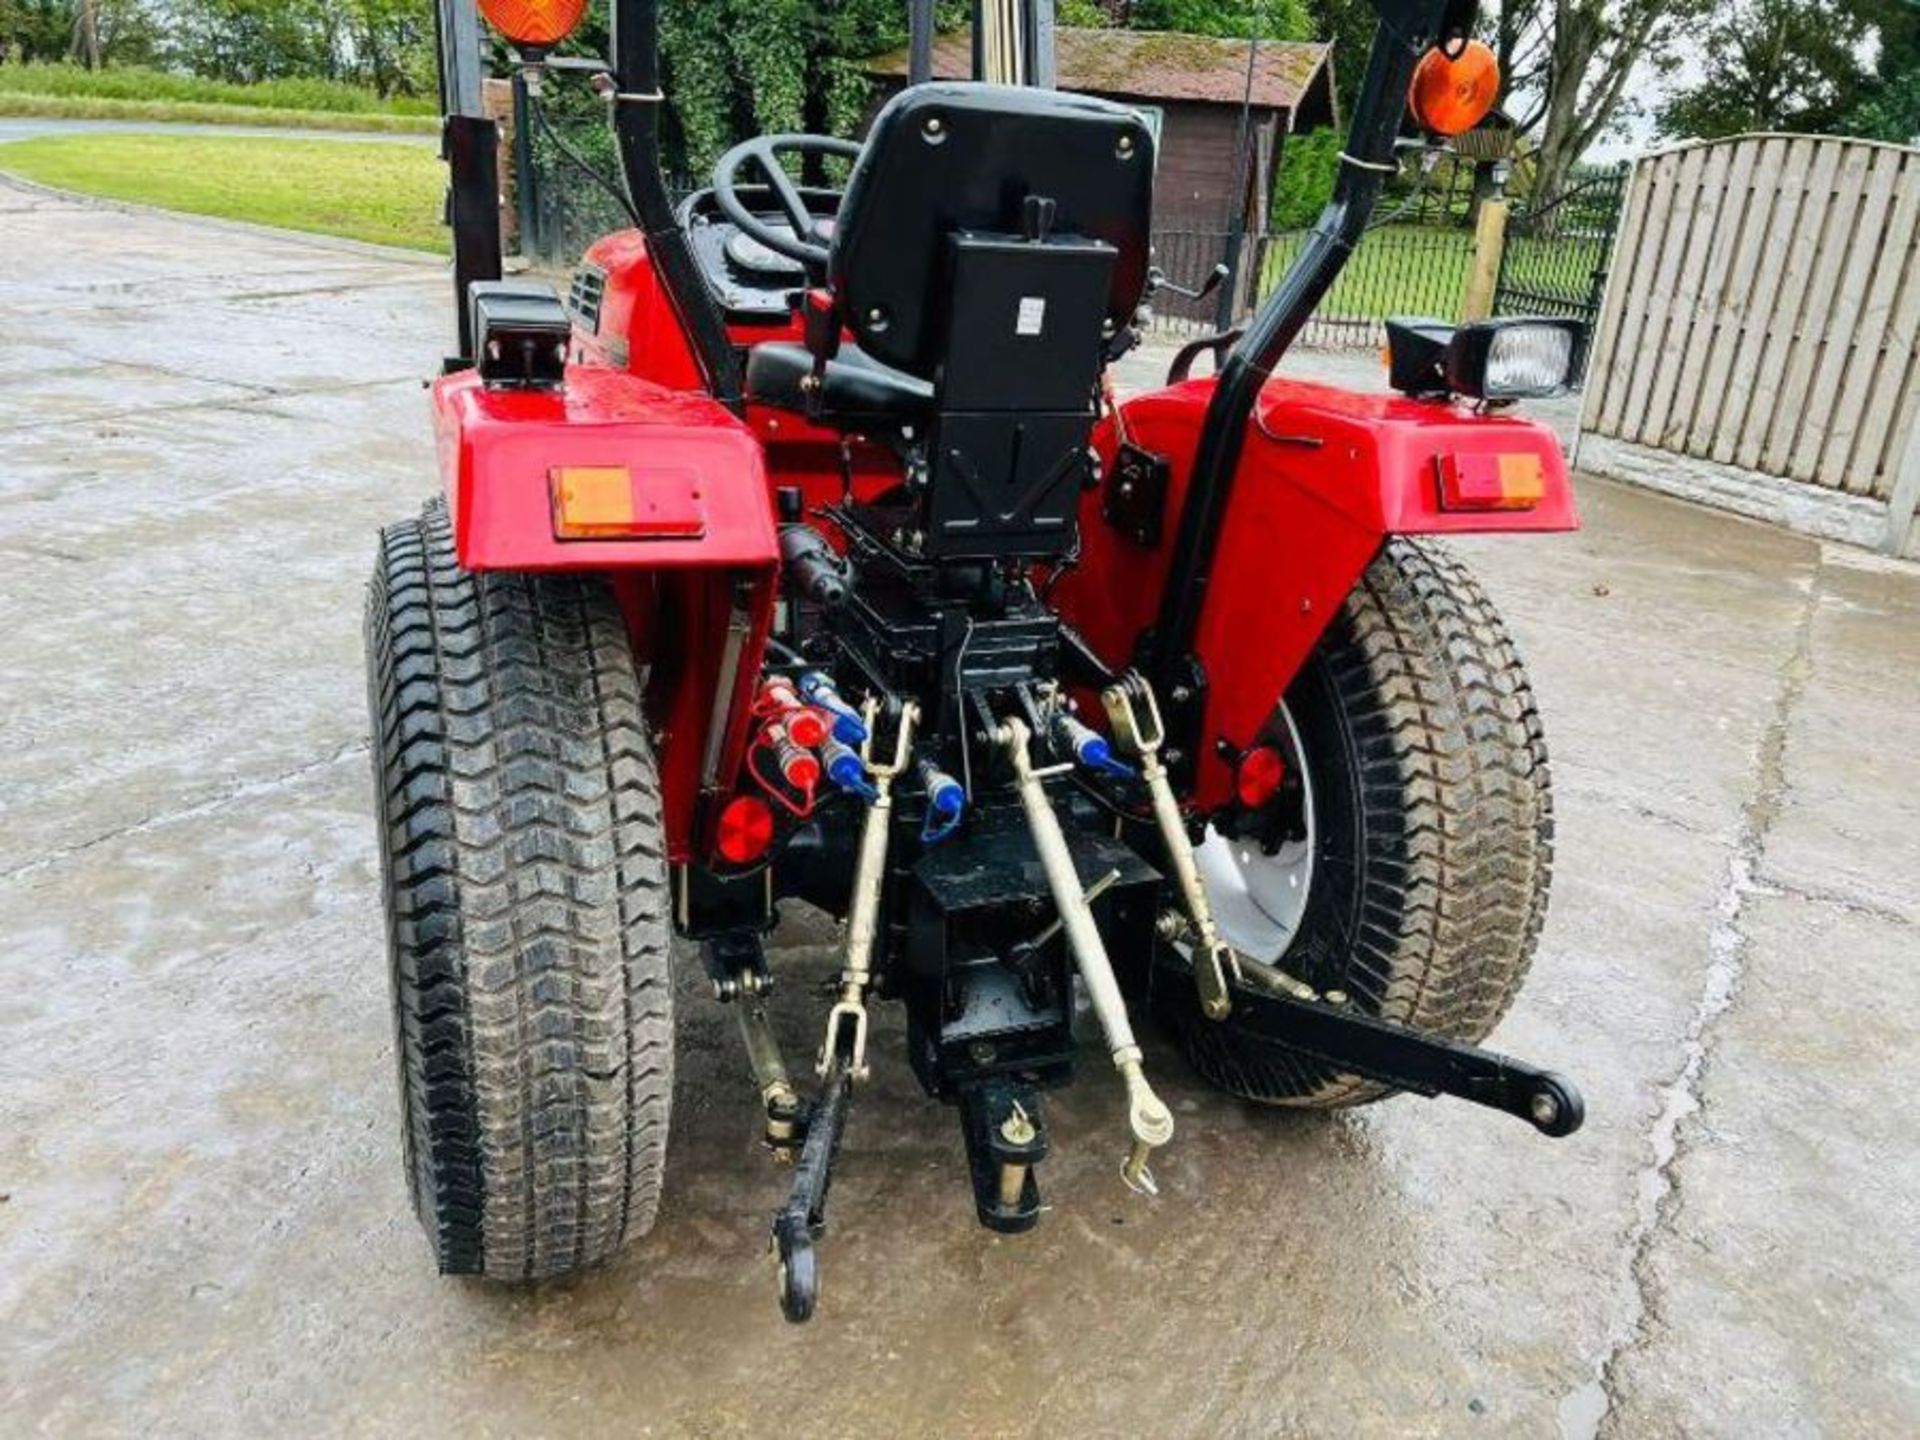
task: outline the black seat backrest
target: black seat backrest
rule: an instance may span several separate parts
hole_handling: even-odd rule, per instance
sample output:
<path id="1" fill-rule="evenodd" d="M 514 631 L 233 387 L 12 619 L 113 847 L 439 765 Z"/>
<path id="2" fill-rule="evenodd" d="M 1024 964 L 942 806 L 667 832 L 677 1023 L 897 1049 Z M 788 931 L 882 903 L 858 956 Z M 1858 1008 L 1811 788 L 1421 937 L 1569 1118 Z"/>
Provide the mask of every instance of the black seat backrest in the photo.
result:
<path id="1" fill-rule="evenodd" d="M 893 98 L 876 117 L 836 218 L 828 277 L 861 348 L 884 363 L 923 378 L 935 380 L 948 342 L 946 314 L 952 236 L 966 232 L 1022 234 L 1029 195 L 1051 200 L 1053 233 L 1102 241 L 1115 251 L 1102 316 L 1115 334 L 1132 321 L 1148 272 L 1154 159 L 1152 138 L 1137 112 L 1109 101 L 1052 91 L 971 83 L 935 83 L 911 87 Z"/>

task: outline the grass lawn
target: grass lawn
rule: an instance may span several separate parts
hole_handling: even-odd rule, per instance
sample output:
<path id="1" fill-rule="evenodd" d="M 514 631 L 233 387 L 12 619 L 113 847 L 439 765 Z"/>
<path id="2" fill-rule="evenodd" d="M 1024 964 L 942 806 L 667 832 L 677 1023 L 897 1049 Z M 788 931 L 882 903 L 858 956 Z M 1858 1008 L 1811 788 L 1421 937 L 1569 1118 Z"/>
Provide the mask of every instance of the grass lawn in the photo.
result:
<path id="1" fill-rule="evenodd" d="M 1379 318 L 1400 315 L 1427 315 L 1449 320 L 1457 317 L 1472 256 L 1472 234 L 1463 230 L 1418 226 L 1385 226 L 1367 234 L 1317 310 L 1322 316 Z M 1262 294 L 1270 293 L 1305 240 L 1304 232 L 1273 238 L 1263 255 Z"/>
<path id="2" fill-rule="evenodd" d="M 445 171 L 431 148 L 389 143 L 195 135 L 102 134 L 49 136 L 0 145 L 0 169 L 55 187 L 177 210 L 430 251 L 444 250 L 447 242 L 440 220 Z"/>
<path id="3" fill-rule="evenodd" d="M 275 127 L 297 129 L 432 134 L 440 128 L 436 117 L 405 114 L 305 110 L 222 103 L 29 94 L 0 91 L 0 116 L 12 116 Z"/>
<path id="4" fill-rule="evenodd" d="M 1322 317 L 1379 319 L 1394 316 L 1430 316 L 1450 321 L 1457 319 L 1472 261 L 1473 234 L 1463 229 L 1416 226 L 1386 226 L 1368 233 L 1318 309 Z M 1584 295 L 1595 268 L 1605 263 L 1608 241 L 1602 237 L 1564 237 L 1548 240 L 1510 234 L 1507 247 L 1506 275 L 1510 284 L 1578 299 Z M 1270 239 L 1262 259 L 1262 295 L 1269 294 L 1304 241 L 1304 235 L 1291 233 Z"/>

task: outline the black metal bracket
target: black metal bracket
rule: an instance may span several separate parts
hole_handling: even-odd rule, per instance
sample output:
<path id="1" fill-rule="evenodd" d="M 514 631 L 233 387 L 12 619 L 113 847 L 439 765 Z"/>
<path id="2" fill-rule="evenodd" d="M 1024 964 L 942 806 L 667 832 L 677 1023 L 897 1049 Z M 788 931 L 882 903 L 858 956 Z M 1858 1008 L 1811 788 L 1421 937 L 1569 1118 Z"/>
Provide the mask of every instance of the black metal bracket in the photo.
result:
<path id="1" fill-rule="evenodd" d="M 452 113 L 444 118 L 442 128 L 442 157 L 449 167 L 450 181 L 446 199 L 446 222 L 452 229 L 459 356 L 464 369 L 476 356 L 469 288 L 474 281 L 498 281 L 502 275 L 502 245 L 500 229 L 497 159 L 498 131 L 494 120 Z"/>
<path id="2" fill-rule="evenodd" d="M 851 1076 L 843 1059 L 836 1059 L 808 1124 L 805 1143 L 800 1154 L 789 1199 L 774 1218 L 771 1236 L 780 1261 L 780 1304 L 788 1321 L 799 1324 L 811 1319 L 817 1304 L 820 1280 L 815 1243 L 825 1233 L 825 1208 L 833 1170 L 843 1137 L 851 1095 Z"/>
<path id="3" fill-rule="evenodd" d="M 1138 546 L 1147 549 L 1157 548 L 1162 538 L 1171 467 L 1167 458 L 1129 442 L 1122 442 L 1106 480 L 1103 497 L 1103 517 L 1110 526 Z"/>
<path id="4" fill-rule="evenodd" d="M 1214 358 L 1216 370 L 1223 354 L 1240 340 L 1244 332 L 1244 327 L 1235 327 L 1224 331 L 1200 337 L 1188 343 L 1178 351 L 1170 364 L 1166 384 L 1171 385 L 1182 383 L 1189 378 L 1193 363 L 1200 355 L 1211 354 Z"/>
<path id="5" fill-rule="evenodd" d="M 1447 1095 L 1522 1118 L 1547 1137 L 1558 1138 L 1577 1132 L 1584 1120 L 1584 1103 L 1578 1088 L 1567 1078 L 1512 1058 L 1382 1021 L 1347 1005 L 1301 1000 L 1240 986 L 1233 990 L 1230 1023 L 1240 1032 L 1287 1047 L 1346 1072 L 1427 1097 Z"/>
<path id="6" fill-rule="evenodd" d="M 772 989 L 772 978 L 766 959 L 761 935 L 755 931 L 729 930 L 715 933 L 701 945 L 702 963 L 713 988 L 714 998 L 723 1003 L 731 1002 L 743 995 L 763 994 Z"/>
<path id="7" fill-rule="evenodd" d="M 1184 793 L 1191 789 L 1201 751 L 1209 685 L 1206 669 L 1198 655 L 1188 651 L 1175 659 L 1155 683 L 1155 696 L 1165 729 L 1165 740 L 1161 754 L 1177 793 Z M 1141 638 L 1142 659 L 1154 649 L 1156 634 L 1150 631 Z M 1136 666 L 1137 675 L 1150 673 Z"/>

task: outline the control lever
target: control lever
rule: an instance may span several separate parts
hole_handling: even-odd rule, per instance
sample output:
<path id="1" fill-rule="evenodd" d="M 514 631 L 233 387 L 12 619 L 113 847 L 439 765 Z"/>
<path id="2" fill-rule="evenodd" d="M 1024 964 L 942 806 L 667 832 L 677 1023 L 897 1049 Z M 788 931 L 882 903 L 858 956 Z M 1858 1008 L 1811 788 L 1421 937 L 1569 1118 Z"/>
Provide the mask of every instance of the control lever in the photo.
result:
<path id="1" fill-rule="evenodd" d="M 1164 289 L 1191 301 L 1203 300 L 1212 294 L 1228 276 L 1230 272 L 1229 266 L 1222 262 L 1215 265 L 1201 285 L 1196 288 L 1187 288 L 1175 283 L 1159 267 L 1150 267 L 1148 275 L 1149 294 Z"/>

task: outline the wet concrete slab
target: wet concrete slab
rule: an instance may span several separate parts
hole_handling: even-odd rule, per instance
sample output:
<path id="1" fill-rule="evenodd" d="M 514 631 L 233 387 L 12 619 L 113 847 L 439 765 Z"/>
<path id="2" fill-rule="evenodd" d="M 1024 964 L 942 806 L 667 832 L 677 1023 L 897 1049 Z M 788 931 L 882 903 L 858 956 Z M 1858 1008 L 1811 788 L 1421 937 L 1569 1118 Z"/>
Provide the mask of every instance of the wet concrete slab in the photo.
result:
<path id="1" fill-rule="evenodd" d="M 656 1231 L 610 1268 L 572 1283 L 516 1292 L 436 1279 L 406 1202 L 399 1162 L 366 755 L 358 614 L 374 529 L 432 492 L 423 377 L 444 344 L 445 274 L 435 267 L 0 190 L 0 838 L 0 1425 L 9 1433 L 623 1435 L 1909 1434 L 1920 1428 L 1914 1189 L 1920 1141 L 1905 1107 L 1914 1059 L 1917 574 L 1664 499 L 1585 481 L 1580 535 L 1465 542 L 1534 671 L 1559 781 L 1556 896 L 1532 979 L 1494 1043 L 1575 1073 L 1591 1115 L 1577 1139 L 1549 1145 L 1503 1117 L 1408 1098 L 1330 1118 L 1264 1113 L 1208 1093 L 1163 1045 L 1148 1056 L 1181 1127 L 1151 1204 L 1118 1184 L 1122 1104 L 1097 1065 L 1053 1106 L 1048 1217 L 1033 1236 L 1002 1240 L 974 1225 L 954 1115 L 922 1102 L 903 1062 L 882 1062 L 857 1103 L 835 1189 L 822 1314 L 804 1330 L 779 1320 L 764 1237 L 784 1179 L 754 1148 L 754 1103 L 729 1015 L 703 998 L 693 956 L 681 968 L 680 1075 L 667 1201 Z M 781 932 L 776 1020 L 795 1055 L 815 1043 L 833 931 L 797 913 Z M 882 1012 L 878 1054 L 899 1055 L 898 1015 Z"/>

